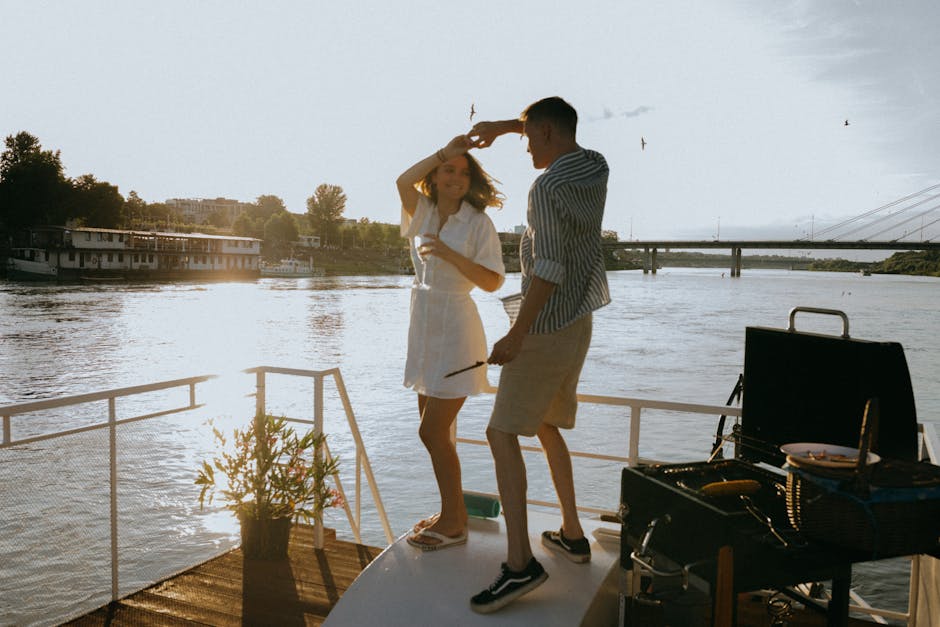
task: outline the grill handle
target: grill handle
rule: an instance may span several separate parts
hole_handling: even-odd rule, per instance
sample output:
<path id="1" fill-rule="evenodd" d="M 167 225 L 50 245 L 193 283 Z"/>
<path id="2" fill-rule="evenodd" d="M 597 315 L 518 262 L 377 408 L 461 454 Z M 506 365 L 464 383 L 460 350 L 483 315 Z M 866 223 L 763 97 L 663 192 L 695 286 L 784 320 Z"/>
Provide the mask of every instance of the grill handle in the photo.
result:
<path id="1" fill-rule="evenodd" d="M 797 312 L 812 313 L 818 314 L 839 316 L 842 320 L 843 324 L 843 328 L 841 337 L 845 339 L 849 339 L 849 321 L 847 315 L 843 312 L 839 310 L 811 307 L 798 306 L 791 309 L 789 313 L 787 332 L 795 332 L 795 317 Z"/>
<path id="2" fill-rule="evenodd" d="M 687 590 L 689 585 L 689 567 L 687 566 L 678 568 L 672 571 L 657 570 L 652 563 L 652 556 L 639 555 L 637 551 L 631 552 L 631 560 L 643 570 L 659 577 L 671 578 L 677 576 L 681 577 L 681 586 L 683 590 Z"/>
<path id="3" fill-rule="evenodd" d="M 651 520 L 642 539 L 638 550 L 631 552 L 631 560 L 642 569 L 656 576 L 665 577 L 670 577 L 681 576 L 682 587 L 684 591 L 688 587 L 689 571 L 687 567 L 681 567 L 673 571 L 666 571 L 655 568 L 653 564 L 653 557 L 648 552 L 648 547 L 657 524 L 661 523 L 666 524 L 671 522 L 671 516 L 665 513 L 662 517 Z"/>

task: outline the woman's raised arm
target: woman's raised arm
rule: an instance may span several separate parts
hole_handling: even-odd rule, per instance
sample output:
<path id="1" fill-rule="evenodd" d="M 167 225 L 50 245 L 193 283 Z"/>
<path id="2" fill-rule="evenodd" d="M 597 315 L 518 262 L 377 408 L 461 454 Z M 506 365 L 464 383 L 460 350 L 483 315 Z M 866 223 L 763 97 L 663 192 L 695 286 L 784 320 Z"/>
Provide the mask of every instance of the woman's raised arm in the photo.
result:
<path id="1" fill-rule="evenodd" d="M 468 151 L 472 146 L 470 139 L 465 135 L 459 135 L 451 140 L 444 148 L 414 164 L 399 176 L 396 182 L 403 209 L 412 217 L 416 209 L 419 193 L 415 186 L 419 182 L 430 172 L 443 163 Z"/>

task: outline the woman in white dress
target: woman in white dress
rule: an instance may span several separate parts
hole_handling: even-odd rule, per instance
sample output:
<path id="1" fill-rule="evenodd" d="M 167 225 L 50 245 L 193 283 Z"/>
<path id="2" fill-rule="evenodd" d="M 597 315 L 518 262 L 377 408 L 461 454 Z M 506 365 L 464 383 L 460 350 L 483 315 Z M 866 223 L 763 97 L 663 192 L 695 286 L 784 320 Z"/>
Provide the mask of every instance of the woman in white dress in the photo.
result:
<path id="1" fill-rule="evenodd" d="M 417 392 L 420 421 L 419 435 L 430 455 L 441 498 L 441 512 L 417 523 L 408 542 L 424 550 L 434 550 L 467 542 L 467 513 L 463 500 L 459 459 L 450 429 L 467 396 L 485 391 L 487 384 L 485 363 L 489 354 L 482 323 L 470 292 L 475 286 L 492 293 L 502 285 L 505 273 L 500 244 L 495 227 L 485 212 L 487 206 L 501 207 L 502 197 L 487 174 L 467 151 L 473 146 L 467 136 L 458 136 L 437 152 L 408 168 L 396 181 L 402 205 L 401 234 L 409 239 L 416 280 L 411 296 L 411 311 L 404 385 Z M 448 377 L 444 375 L 481 361 L 481 366 Z M 414 238 L 419 235 L 425 236 L 419 251 Z"/>

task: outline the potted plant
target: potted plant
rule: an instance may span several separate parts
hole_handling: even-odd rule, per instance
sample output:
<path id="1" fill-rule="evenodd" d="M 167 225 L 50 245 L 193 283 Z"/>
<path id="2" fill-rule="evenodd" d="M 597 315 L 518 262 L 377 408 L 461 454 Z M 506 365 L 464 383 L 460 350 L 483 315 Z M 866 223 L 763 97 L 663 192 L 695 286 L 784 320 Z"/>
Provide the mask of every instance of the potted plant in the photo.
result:
<path id="1" fill-rule="evenodd" d="M 341 493 L 327 485 L 326 478 L 338 472 L 338 459 L 325 459 L 322 450 L 326 436 L 309 431 L 300 435 L 284 419 L 258 413 L 248 428 L 233 430 L 230 447 L 228 438 L 217 428 L 213 426 L 213 434 L 220 448 L 219 454 L 210 461 L 203 461 L 194 484 L 202 486 L 199 498 L 200 508 L 211 502 L 216 491 L 227 501 L 226 507 L 237 514 L 240 524 L 243 555 L 247 558 L 272 559 L 286 557 L 291 522 L 297 519 L 320 521 L 325 508 L 343 506 Z M 225 476 L 224 484 L 217 483 L 218 475 Z"/>

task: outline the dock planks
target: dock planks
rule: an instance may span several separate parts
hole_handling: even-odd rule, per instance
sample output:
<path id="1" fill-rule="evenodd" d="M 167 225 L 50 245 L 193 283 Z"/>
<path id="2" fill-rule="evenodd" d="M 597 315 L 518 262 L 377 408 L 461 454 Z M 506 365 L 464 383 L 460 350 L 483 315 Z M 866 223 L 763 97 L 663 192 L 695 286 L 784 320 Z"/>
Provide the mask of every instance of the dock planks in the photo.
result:
<path id="1" fill-rule="evenodd" d="M 380 553 L 381 549 L 335 539 L 335 531 L 326 529 L 324 549 L 314 550 L 312 526 L 295 525 L 291 532 L 288 560 L 244 560 L 240 549 L 235 549 L 184 572 L 65 624 L 80 627 L 113 626 L 184 625 L 321 625 L 329 612 L 358 574 Z"/>

